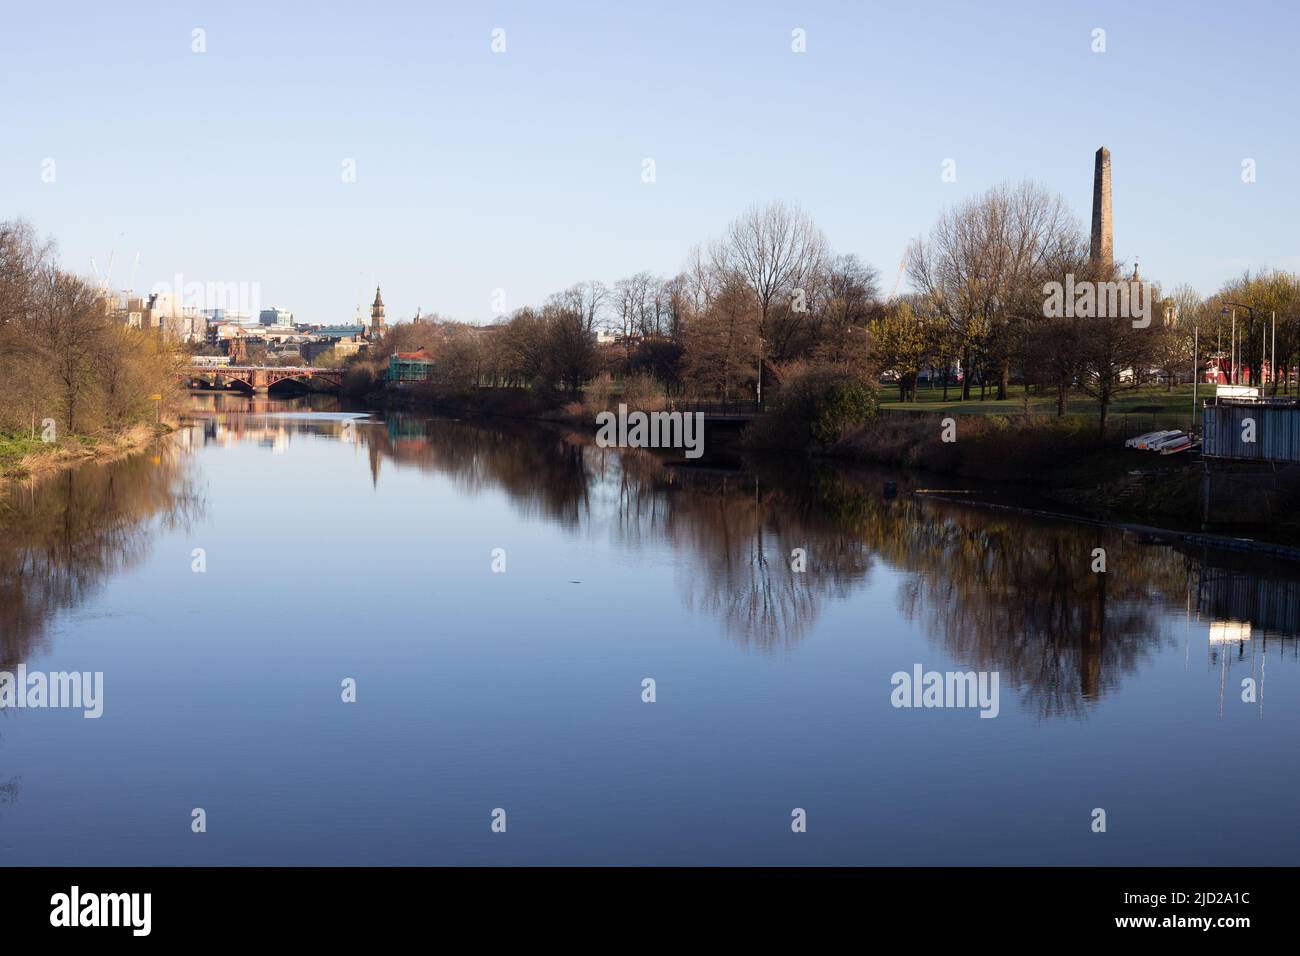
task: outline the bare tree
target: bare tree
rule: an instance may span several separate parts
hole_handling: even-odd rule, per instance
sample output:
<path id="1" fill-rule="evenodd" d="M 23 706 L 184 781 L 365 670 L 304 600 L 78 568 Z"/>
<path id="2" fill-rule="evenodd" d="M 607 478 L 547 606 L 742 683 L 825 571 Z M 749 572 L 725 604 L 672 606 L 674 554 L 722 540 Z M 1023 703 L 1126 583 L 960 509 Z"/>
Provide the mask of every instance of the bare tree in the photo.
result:
<path id="1" fill-rule="evenodd" d="M 714 265 L 721 257 L 721 253 L 712 249 L 706 251 L 698 242 L 689 249 L 686 265 L 683 272 L 684 294 L 687 311 L 693 314 L 699 314 L 707 311 L 717 293 L 718 273 Z"/>
<path id="2" fill-rule="evenodd" d="M 773 319 L 780 305 L 789 306 L 799 292 L 805 298 L 814 278 L 823 270 L 828 254 L 828 246 L 824 234 L 802 209 L 775 201 L 765 206 L 755 205 L 729 225 L 724 241 L 713 249 L 715 266 L 721 274 L 741 276 L 752 292 L 758 313 L 760 343 L 758 395 L 761 401 L 763 344 L 774 336 Z"/>
<path id="3" fill-rule="evenodd" d="M 1079 338 L 1082 330 L 1078 319 L 1065 316 L 1049 316 L 1044 306 L 1043 286 L 1050 282 L 1064 283 L 1069 275 L 1086 276 L 1090 270 L 1088 238 L 1080 232 L 1072 237 L 1062 236 L 1055 249 L 1050 251 L 1039 274 L 1031 285 L 1025 287 L 1025 301 L 1017 306 L 1017 311 L 1022 317 L 1020 346 L 1017 351 L 1022 365 L 1026 370 L 1026 388 L 1031 379 L 1037 384 L 1050 386 L 1055 390 L 1058 417 L 1066 416 L 1070 389 L 1074 385 L 1079 371 L 1081 351 Z"/>
<path id="4" fill-rule="evenodd" d="M 0 333 L 26 318 L 32 310 L 42 268 L 53 260 L 53 245 L 40 240 L 31 224 L 21 220 L 13 222 L 0 222 Z M 4 340 L 0 337 L 0 348 Z"/>
<path id="5" fill-rule="evenodd" d="M 97 290 L 84 280 L 49 265 L 43 271 L 35 302 L 33 332 L 37 344 L 49 359 L 49 371 L 58 388 L 63 421 L 68 434 L 76 433 L 82 411 L 82 399 L 96 384 L 93 374 L 99 355 L 100 340 L 110 325 L 105 306 Z"/>
<path id="6" fill-rule="evenodd" d="M 1132 318 L 1126 315 L 1110 315 L 1103 317 L 1075 318 L 1076 328 L 1075 340 L 1078 350 L 1078 384 L 1080 389 L 1097 401 L 1099 408 L 1099 430 L 1102 437 L 1106 435 L 1111 405 L 1118 393 L 1139 387 L 1142 375 L 1155 360 L 1162 330 L 1154 321 L 1147 327 L 1135 327 Z M 1095 266 L 1093 272 L 1084 274 L 1086 278 L 1097 281 L 1099 276 L 1108 282 L 1113 273 L 1099 272 Z"/>
<path id="7" fill-rule="evenodd" d="M 577 391 L 595 373 L 596 355 L 594 334 L 587 329 L 584 316 L 576 311 L 548 305 L 542 312 L 543 336 L 541 341 L 543 379 L 546 384 L 565 386 L 571 391 Z"/>
<path id="8" fill-rule="evenodd" d="M 609 288 L 600 280 L 590 280 L 573 285 L 561 294 L 565 307 L 570 311 L 580 317 L 585 331 L 590 334 L 594 334 L 599 326 L 603 307 L 609 295 Z"/>
<path id="9" fill-rule="evenodd" d="M 1049 193 L 1029 181 L 1014 187 L 999 186 L 944 213 L 926 239 L 918 238 L 909 249 L 907 270 L 914 287 L 928 298 L 945 318 L 960 350 L 964 369 L 962 399 L 969 399 L 972 367 L 979 356 L 999 370 L 998 397 L 1005 399 L 1017 340 L 1016 332 L 1032 290 L 1061 248 L 1073 244 L 1081 229 L 1061 197 Z"/>
<path id="10" fill-rule="evenodd" d="M 825 270 L 811 309 L 813 316 L 809 350 L 814 359 L 833 362 L 851 361 L 865 346 L 865 330 L 869 322 L 882 311 L 879 296 L 878 272 L 862 262 L 854 254 L 836 256 Z"/>
<path id="11" fill-rule="evenodd" d="M 28 222 L 0 222 L 0 430 L 6 426 L 30 428 L 34 438 L 36 423 L 53 404 L 51 378 L 46 372 L 41 344 L 32 334 L 38 293 L 43 273 L 52 261 L 53 246 L 42 242 Z"/>
<path id="12" fill-rule="evenodd" d="M 621 338 L 626 358 L 629 358 L 637 337 L 657 334 L 658 321 L 656 296 L 658 288 L 662 282 L 650 273 L 644 271 L 618 281 L 615 285 L 615 306 L 614 329 Z"/>

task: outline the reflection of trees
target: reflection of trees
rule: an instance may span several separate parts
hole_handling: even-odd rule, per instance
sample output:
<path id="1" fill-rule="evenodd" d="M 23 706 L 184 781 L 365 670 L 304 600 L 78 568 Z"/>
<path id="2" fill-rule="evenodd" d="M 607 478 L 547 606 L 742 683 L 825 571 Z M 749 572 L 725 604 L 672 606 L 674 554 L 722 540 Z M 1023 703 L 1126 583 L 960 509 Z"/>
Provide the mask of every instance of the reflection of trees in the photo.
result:
<path id="1" fill-rule="evenodd" d="M 744 473 L 696 467 L 668 467 L 652 453 L 596 448 L 587 436 L 531 423 L 471 423 L 395 414 L 355 427 L 355 440 L 366 445 L 376 482 L 383 462 L 441 474 L 470 494 L 499 488 L 525 517 L 542 517 L 576 533 L 609 534 L 615 547 L 642 555 L 668 551 L 676 562 L 676 580 L 686 607 L 714 616 L 741 645 L 767 651 L 794 646 L 809 632 L 823 607 L 864 587 L 878 563 L 902 573 L 895 597 L 900 611 L 960 667 L 995 671 L 1043 716 L 1081 714 L 1168 640 L 1169 609 L 1185 607 L 1205 558 L 1084 524 L 1054 522 L 909 495 L 905 482 L 894 500 L 881 493 L 885 475 L 866 470 L 760 463 Z M 339 422 L 281 421 L 277 429 L 338 431 Z M 1091 572 L 1092 550 L 1105 548 L 1108 572 Z M 791 570 L 791 551 L 805 549 L 808 573 Z"/>
<path id="2" fill-rule="evenodd" d="M 0 783 L 0 807 L 14 803 L 17 799 L 21 789 L 19 778 L 11 778 L 7 783 Z"/>
<path id="3" fill-rule="evenodd" d="M 477 425 L 459 421 L 391 415 L 387 424 L 357 429 L 358 439 L 368 444 L 374 473 L 378 476 L 378 459 L 390 460 L 400 467 L 412 467 L 445 475 L 461 490 L 473 495 L 495 487 L 506 491 L 514 507 L 527 517 L 543 517 L 570 528 L 580 523 L 586 514 L 588 491 L 596 477 L 586 448 L 568 438 L 566 432 L 524 424 L 494 422 L 490 425 Z"/>
<path id="4" fill-rule="evenodd" d="M 765 650 L 796 644 L 812 626 L 821 601 L 836 588 L 839 575 L 824 563 L 820 537 L 805 529 L 799 516 L 782 511 L 775 499 L 780 495 L 754 479 L 738 476 L 716 478 L 687 474 L 678 481 L 672 495 L 673 513 L 667 529 L 679 552 L 690 555 L 698 565 L 677 574 L 686 607 L 715 615 L 743 645 Z M 794 572 L 791 553 L 803 547 L 810 573 Z"/>
<path id="5" fill-rule="evenodd" d="M 918 619 L 949 656 L 967 666 L 1000 672 L 1002 680 L 1019 689 L 1046 715 L 1075 713 L 1113 688 L 1124 674 L 1133 671 L 1164 635 L 1164 607 L 1186 589 L 1186 570 L 1180 556 L 1166 548 L 1141 548 L 1101 529 L 1066 523 L 1048 525 L 1001 512 L 974 512 L 934 502 L 914 502 L 913 524 L 926 530 L 907 536 L 913 549 L 909 566 L 914 572 L 900 590 L 899 603 L 908 619 Z M 1092 549 L 1105 547 L 1108 572 L 1091 572 Z"/>
<path id="6" fill-rule="evenodd" d="M 877 477 L 827 468 L 760 468 L 748 474 L 668 467 L 650 453 L 601 450 L 568 433 L 533 426 L 409 420 L 360 432 L 374 455 L 449 475 L 465 490 L 502 487 L 527 516 L 541 515 L 569 527 L 607 527 L 622 548 L 641 550 L 668 543 L 692 562 L 677 573 L 685 605 L 716 616 L 743 645 L 764 649 L 793 646 L 806 634 L 826 601 L 843 599 L 865 584 L 877 559 L 908 573 L 897 595 L 900 609 L 965 666 L 1001 671 L 1007 685 L 1021 687 L 1046 714 L 1070 713 L 1103 694 L 1138 663 L 1161 634 L 1161 604 L 1183 597 L 1187 584 L 1184 559 L 1169 549 L 1142 547 L 1085 525 L 1055 524 L 904 495 L 886 501 Z M 1094 575 L 1089 566 L 1093 547 L 1105 546 L 1111 573 Z M 791 551 L 805 549 L 808 573 L 791 570 Z"/>
<path id="7" fill-rule="evenodd" d="M 1166 608 L 1182 604 L 1188 589 L 1189 561 L 1173 549 L 1140 544 L 1114 532 L 1067 522 L 1056 523 L 903 494 L 886 500 L 879 476 L 831 468 L 761 468 L 745 474 L 696 468 L 667 468 L 652 454 L 597 449 L 559 431 L 428 421 L 423 439 L 407 447 L 394 440 L 384 456 L 447 473 L 472 491 L 489 484 L 505 489 L 528 515 L 542 514 L 567 526 L 607 528 L 621 547 L 641 551 L 668 543 L 690 562 L 676 574 L 685 605 L 716 617 L 742 645 L 767 650 L 792 646 L 806 635 L 827 601 L 841 600 L 866 583 L 877 560 L 906 573 L 896 596 L 901 614 L 919 625 L 959 666 L 997 671 L 1045 716 L 1075 714 L 1113 689 L 1168 637 Z M 1106 548 L 1108 573 L 1091 572 L 1092 549 Z M 806 549 L 808 573 L 791 570 L 791 551 Z"/>
<path id="8" fill-rule="evenodd" d="M 777 482 L 769 475 L 706 476 L 685 470 L 677 479 L 673 505 L 672 536 L 680 552 L 691 555 L 698 566 L 679 575 L 686 606 L 716 615 L 742 644 L 765 650 L 794 645 L 806 635 L 827 600 L 841 600 L 867 580 L 874 558 L 871 547 L 837 520 L 832 509 L 815 507 L 816 486 Z M 807 572 L 799 573 L 791 569 L 794 549 L 805 551 Z"/>
<path id="9" fill-rule="evenodd" d="M 472 423 L 391 415 L 387 424 L 357 428 L 358 439 L 368 444 L 372 473 L 378 476 L 382 461 L 442 474 L 469 493 L 501 488 L 524 517 L 541 516 L 573 530 L 607 530 L 621 549 L 636 550 L 672 543 L 676 553 L 690 555 L 698 565 L 677 575 L 687 606 L 717 615 L 744 645 L 768 649 L 795 643 L 806 633 L 824 599 L 844 596 L 863 579 L 870 564 L 870 549 L 850 535 L 837 534 L 820 509 L 789 501 L 782 491 L 731 472 L 665 468 L 661 459 L 649 453 L 600 449 L 572 432 L 528 423 Z M 791 570 L 790 553 L 796 547 L 805 548 L 811 573 L 799 575 Z"/>
<path id="10" fill-rule="evenodd" d="M 201 508 L 181 448 L 169 441 L 153 451 L 110 464 L 89 464 L 66 471 L 36 485 L 11 487 L 0 500 L 0 669 L 8 669 L 27 658 L 43 636 L 46 623 L 58 611 L 73 608 L 85 601 L 110 575 L 136 564 L 147 552 L 153 532 L 189 522 Z"/>

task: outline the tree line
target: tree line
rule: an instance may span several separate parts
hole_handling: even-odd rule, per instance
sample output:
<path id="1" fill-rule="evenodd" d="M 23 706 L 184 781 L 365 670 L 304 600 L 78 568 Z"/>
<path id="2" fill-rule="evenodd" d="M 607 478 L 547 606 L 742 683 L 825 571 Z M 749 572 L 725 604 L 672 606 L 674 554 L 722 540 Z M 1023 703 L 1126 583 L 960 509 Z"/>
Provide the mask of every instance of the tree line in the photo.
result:
<path id="1" fill-rule="evenodd" d="M 903 397 L 915 398 L 916 379 L 923 369 L 940 370 L 946 394 L 954 361 L 961 367 L 961 397 L 969 400 L 973 385 L 992 388 L 999 399 L 1007 398 L 1013 372 L 1026 391 L 1055 393 L 1058 415 L 1066 415 L 1068 394 L 1074 389 L 1096 400 L 1103 434 L 1115 395 L 1158 379 L 1168 388 L 1230 363 L 1234 307 L 1242 319 L 1235 324 L 1239 373 L 1248 384 L 1263 385 L 1264 354 L 1272 354 L 1275 334 L 1278 374 L 1267 383 L 1275 391 L 1291 388 L 1285 370 L 1294 367 L 1300 348 L 1300 278 L 1284 271 L 1247 272 L 1204 299 L 1189 284 L 1178 285 L 1168 292 L 1124 265 L 1091 260 L 1088 237 L 1060 198 L 1029 182 L 1014 186 L 999 186 L 944 213 L 928 234 L 909 245 L 905 268 L 915 292 L 888 307 L 877 327 L 873 353 L 882 366 L 897 371 Z M 1092 315 L 1063 314 L 1047 308 L 1050 284 L 1067 285 L 1098 289 Z M 1147 313 L 1095 314 L 1107 285 L 1146 305 Z"/>
<path id="2" fill-rule="evenodd" d="M 157 412 L 152 395 L 171 396 L 176 358 L 158 335 L 113 321 L 105 295 L 94 285 L 60 267 L 53 244 L 40 238 L 29 222 L 0 222 L 0 434 L 48 435 L 47 421 L 55 422 L 55 435 L 108 435 L 138 421 L 152 421 Z"/>
<path id="3" fill-rule="evenodd" d="M 884 373 L 897 380 L 900 400 L 913 400 L 922 374 L 970 400 L 973 390 L 1005 400 L 1015 382 L 1028 394 L 1054 396 L 1059 415 L 1066 415 L 1069 396 L 1079 392 L 1095 400 L 1103 433 L 1116 395 L 1156 379 L 1185 382 L 1215 359 L 1210 343 L 1223 344 L 1222 302 L 1233 300 L 1253 306 L 1237 330 L 1247 356 L 1263 344 L 1265 309 L 1277 310 L 1277 352 L 1291 364 L 1300 348 L 1297 277 L 1279 272 L 1242 276 L 1205 300 L 1184 284 L 1167 293 L 1126 266 L 1092 260 L 1088 235 L 1062 198 L 1029 181 L 997 186 L 944 212 L 927 233 L 909 243 L 895 286 L 907 275 L 909 291 L 883 295 L 878 271 L 852 254 L 834 253 L 821 229 L 800 208 L 779 202 L 749 208 L 712 241 L 694 246 L 678 274 L 666 277 L 641 272 L 611 284 L 585 281 L 483 327 L 431 318 L 390 328 L 368 358 L 375 372 L 393 351 L 424 347 L 436 357 L 435 387 L 456 389 L 492 385 L 575 392 L 600 377 L 647 380 L 670 396 L 721 400 L 770 398 L 797 381 L 851 379 L 875 384 Z M 1045 305 L 1049 282 L 1073 284 L 1133 288 L 1136 303 L 1149 296 L 1149 323 L 1132 313 L 1101 315 L 1053 314 Z M 1191 355 L 1194 328 L 1203 331 L 1198 356 Z"/>
<path id="4" fill-rule="evenodd" d="M 847 377 L 868 375 L 868 322 L 882 307 L 877 272 L 851 255 L 833 254 L 824 234 L 804 211 L 780 202 L 749 208 L 716 241 L 692 247 L 683 270 L 669 278 L 641 272 L 611 284 L 596 280 L 581 282 L 551 296 L 541 306 L 525 306 L 485 327 L 432 318 L 391 326 L 360 364 L 371 363 L 374 374 L 393 352 L 425 348 L 436 358 L 435 381 L 441 387 L 508 386 L 575 392 L 599 377 L 648 380 L 665 393 L 688 398 L 757 399 L 811 369 L 834 369 Z"/>
<path id="5" fill-rule="evenodd" d="M 515 386 L 576 391 L 599 376 L 648 379 L 668 394 L 691 398 L 760 399 L 807 377 L 849 377 L 876 383 L 883 372 L 897 380 L 900 400 L 915 400 L 922 375 L 969 400 L 973 390 L 1005 400 L 1014 382 L 1029 394 L 1054 396 L 1058 415 L 1065 416 L 1072 393 L 1093 399 L 1103 434 L 1117 395 L 1159 379 L 1169 388 L 1217 366 L 1226 372 L 1231 350 L 1231 302 L 1238 309 L 1237 354 L 1243 380 L 1259 385 L 1265 368 L 1259 356 L 1276 348 L 1278 369 L 1292 368 L 1300 355 L 1300 279 L 1286 272 L 1246 273 L 1204 299 L 1186 284 L 1167 292 L 1123 263 L 1101 263 L 1091 259 L 1088 234 L 1061 197 L 1029 181 L 997 186 L 944 212 L 927 233 L 910 242 L 897 279 L 908 278 L 910 291 L 882 296 L 879 272 L 851 254 L 834 254 L 822 232 L 803 210 L 780 202 L 750 207 L 715 240 L 692 248 L 681 271 L 669 278 L 642 272 L 613 283 L 582 282 L 485 327 L 431 319 L 392 327 L 370 358 L 384 360 L 395 350 L 424 346 L 436 357 L 439 387 Z M 1045 306 L 1049 282 L 1123 290 L 1149 305 L 1149 314 L 1053 314 Z M 1289 392 L 1290 379 L 1280 374 L 1268 387 Z"/>
<path id="6" fill-rule="evenodd" d="M 601 382 L 605 394 L 634 382 L 638 391 L 688 399 L 769 400 L 794 391 L 816 404 L 825 388 L 874 387 L 884 373 L 897 380 L 900 400 L 915 399 L 922 374 L 970 400 L 973 389 L 1005 400 L 1013 386 L 1054 397 L 1061 416 L 1072 393 L 1094 398 L 1104 433 L 1111 404 L 1119 393 L 1158 378 L 1169 386 L 1237 356 L 1241 380 L 1289 393 L 1290 376 L 1264 377 L 1269 364 L 1292 369 L 1300 355 L 1300 278 L 1284 271 L 1246 273 L 1204 299 L 1186 284 L 1166 293 L 1150 282 L 1151 322 L 1135 323 L 1132 315 L 1066 315 L 1044 307 L 1049 283 L 1132 284 L 1137 269 L 1091 260 L 1087 234 L 1062 198 L 1031 182 L 994 187 L 945 211 L 927 232 L 910 242 L 894 286 L 907 276 L 909 291 L 884 295 L 878 271 L 852 254 L 836 253 L 809 214 L 787 203 L 756 204 L 729 223 L 719 237 L 691 248 L 681 269 L 672 277 L 640 272 L 615 282 L 584 281 L 482 327 L 434 316 L 389 327 L 367 354 L 348 359 L 349 379 L 358 392 L 374 384 L 392 352 L 426 348 L 435 358 L 434 388 L 463 391 L 478 386 L 525 387 L 562 398 Z M 52 248 L 25 222 L 0 222 L 0 429 L 15 430 L 54 417 L 67 432 L 108 430 L 149 414 L 149 395 L 169 392 L 174 357 L 158 336 L 111 321 L 101 289 L 59 267 Z"/>

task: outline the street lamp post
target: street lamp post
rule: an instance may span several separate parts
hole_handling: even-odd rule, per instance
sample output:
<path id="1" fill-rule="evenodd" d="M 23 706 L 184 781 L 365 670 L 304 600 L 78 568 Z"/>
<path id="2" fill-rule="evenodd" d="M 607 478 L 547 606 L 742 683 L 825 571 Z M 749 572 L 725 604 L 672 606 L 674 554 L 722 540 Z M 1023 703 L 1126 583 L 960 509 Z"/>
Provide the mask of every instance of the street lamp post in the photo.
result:
<path id="1" fill-rule="evenodd" d="M 1199 370 L 1199 322 L 1194 319 L 1193 377 L 1193 394 L 1191 423 L 1194 429 L 1197 405 L 1197 401 Z"/>
<path id="2" fill-rule="evenodd" d="M 1237 373 L 1236 352 L 1235 321 L 1235 309 L 1231 312 L 1232 318 L 1230 332 L 1230 379 L 1229 384 L 1236 384 Z M 1229 311 L 1225 305 L 1222 315 Z"/>
<path id="3" fill-rule="evenodd" d="M 1269 367 L 1270 369 L 1270 380 L 1273 387 L 1272 394 L 1276 396 L 1276 314 L 1274 310 L 1271 313 L 1271 334 L 1270 357 Z"/>
<path id="4" fill-rule="evenodd" d="M 1253 333 L 1257 311 L 1252 306 L 1229 301 L 1224 304 L 1220 314 L 1228 314 L 1228 307 L 1232 306 L 1233 330 L 1233 374 L 1234 382 L 1238 378 L 1237 371 L 1235 328 L 1235 308 L 1242 308 L 1250 314 L 1250 327 Z M 1263 380 L 1264 347 L 1267 343 L 1261 342 L 1260 382 L 1262 388 Z"/>

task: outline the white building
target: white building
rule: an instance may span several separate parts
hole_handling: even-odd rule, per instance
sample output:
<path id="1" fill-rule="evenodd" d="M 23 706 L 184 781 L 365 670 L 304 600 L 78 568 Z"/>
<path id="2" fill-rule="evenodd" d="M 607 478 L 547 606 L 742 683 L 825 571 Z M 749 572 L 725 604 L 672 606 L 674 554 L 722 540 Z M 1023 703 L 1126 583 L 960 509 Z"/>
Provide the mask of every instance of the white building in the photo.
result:
<path id="1" fill-rule="evenodd" d="M 151 293 L 146 305 L 143 323 L 145 327 L 160 329 L 167 338 L 184 342 L 202 342 L 206 340 L 207 326 L 207 316 L 197 308 L 183 305 L 180 297 L 168 292 Z"/>

